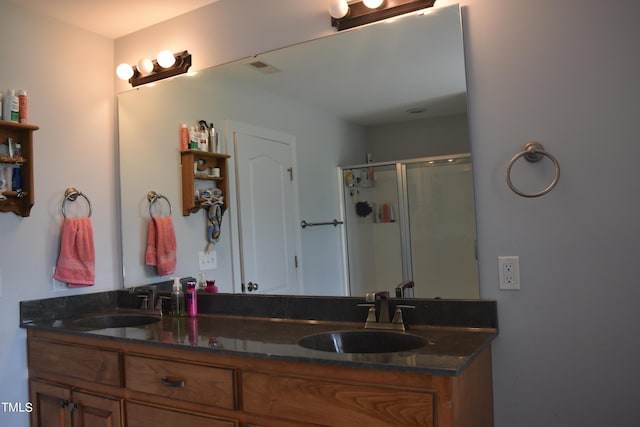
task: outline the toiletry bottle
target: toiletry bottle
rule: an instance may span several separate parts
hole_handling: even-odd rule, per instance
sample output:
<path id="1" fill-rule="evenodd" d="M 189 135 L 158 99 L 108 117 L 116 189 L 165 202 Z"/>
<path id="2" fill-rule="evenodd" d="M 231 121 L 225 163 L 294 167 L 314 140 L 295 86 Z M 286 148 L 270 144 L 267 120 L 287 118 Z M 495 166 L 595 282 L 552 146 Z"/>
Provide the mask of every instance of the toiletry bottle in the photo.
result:
<path id="1" fill-rule="evenodd" d="M 27 123 L 27 94 L 26 90 L 19 90 L 15 93 L 18 99 L 18 119 L 19 123 Z"/>
<path id="2" fill-rule="evenodd" d="M 209 152 L 219 152 L 216 129 L 212 126 L 214 125 L 212 123 L 210 128 L 208 132 L 209 144 Z"/>
<path id="3" fill-rule="evenodd" d="M 175 277 L 171 294 L 171 315 L 177 317 L 184 316 L 185 312 L 185 300 L 184 295 L 180 281 L 179 277 Z"/>
<path id="4" fill-rule="evenodd" d="M 209 150 L 208 136 L 208 132 L 205 128 L 201 128 L 200 133 L 200 138 L 199 147 L 200 151 L 205 151 L 205 152 Z"/>
<path id="5" fill-rule="evenodd" d="M 199 148 L 199 132 L 197 131 L 195 126 L 192 126 L 190 130 L 189 137 L 190 135 L 189 145 L 189 149 L 192 150 L 198 150 Z"/>
<path id="6" fill-rule="evenodd" d="M 18 122 L 19 118 L 19 103 L 18 99 L 15 95 L 15 89 L 9 89 L 5 95 L 3 99 L 3 120 L 7 121 L 11 121 Z"/>
<path id="7" fill-rule="evenodd" d="M 215 280 L 211 280 L 206 282 L 207 284 L 205 288 L 205 292 L 214 294 L 218 292 L 218 289 L 216 285 L 215 284 Z"/>
<path id="8" fill-rule="evenodd" d="M 182 125 L 181 123 L 180 134 L 180 150 L 183 151 L 187 151 L 189 148 L 189 132 L 187 126 L 187 124 L 183 123 Z"/>
<path id="9" fill-rule="evenodd" d="M 204 272 L 200 272 L 199 275 L 199 277 L 197 289 L 199 291 L 204 291 L 205 288 L 207 284 Z"/>
<path id="10" fill-rule="evenodd" d="M 21 169 L 19 165 L 13 165 L 12 178 L 12 190 L 17 192 L 21 192 L 23 189 L 23 185 L 22 174 Z"/>
<path id="11" fill-rule="evenodd" d="M 187 315 L 192 318 L 197 317 L 197 302 L 196 281 L 189 281 L 187 284 L 186 305 Z"/>

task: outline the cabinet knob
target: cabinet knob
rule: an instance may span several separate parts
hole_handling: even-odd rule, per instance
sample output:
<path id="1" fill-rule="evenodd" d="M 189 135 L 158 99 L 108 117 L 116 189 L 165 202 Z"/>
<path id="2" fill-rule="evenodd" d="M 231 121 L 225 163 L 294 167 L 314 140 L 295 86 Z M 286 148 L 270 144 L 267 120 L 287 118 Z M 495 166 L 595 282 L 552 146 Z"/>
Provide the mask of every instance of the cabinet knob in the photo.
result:
<path id="1" fill-rule="evenodd" d="M 257 283 L 249 282 L 247 286 L 247 288 L 249 292 L 256 291 L 258 290 L 259 286 Z"/>
<path id="2" fill-rule="evenodd" d="M 69 401 L 64 399 L 63 399 L 59 401 L 59 405 L 61 408 L 65 408 L 69 405 Z"/>

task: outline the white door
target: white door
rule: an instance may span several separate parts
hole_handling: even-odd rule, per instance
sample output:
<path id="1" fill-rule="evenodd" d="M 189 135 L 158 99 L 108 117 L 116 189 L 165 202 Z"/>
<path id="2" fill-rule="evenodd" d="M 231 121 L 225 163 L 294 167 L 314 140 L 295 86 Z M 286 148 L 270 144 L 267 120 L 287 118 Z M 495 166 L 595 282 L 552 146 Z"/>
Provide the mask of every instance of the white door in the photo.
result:
<path id="1" fill-rule="evenodd" d="M 297 200 L 293 178 L 294 137 L 280 133 L 246 125 L 241 128 L 231 129 L 234 144 L 238 210 L 241 268 L 241 280 L 244 292 L 276 294 L 297 294 L 299 290 L 297 276 L 297 248 L 295 204 Z"/>

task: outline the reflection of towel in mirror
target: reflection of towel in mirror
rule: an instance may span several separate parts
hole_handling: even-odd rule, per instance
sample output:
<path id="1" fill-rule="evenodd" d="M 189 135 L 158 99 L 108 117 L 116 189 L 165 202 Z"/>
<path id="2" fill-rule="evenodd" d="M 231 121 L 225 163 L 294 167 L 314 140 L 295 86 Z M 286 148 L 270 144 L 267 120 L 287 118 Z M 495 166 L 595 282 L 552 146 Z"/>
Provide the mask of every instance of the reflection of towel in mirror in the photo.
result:
<path id="1" fill-rule="evenodd" d="M 176 265 L 176 239 L 173 224 L 170 216 L 166 217 L 153 217 L 149 223 L 146 252 L 145 255 L 145 264 L 152 266 L 156 266 L 158 274 L 162 276 L 174 273 Z"/>
<path id="2" fill-rule="evenodd" d="M 69 287 L 81 287 L 94 285 L 95 275 L 95 253 L 92 226 L 89 217 L 76 218 L 66 217 L 63 222 L 61 233 L 60 250 L 54 275 L 55 279 L 68 284 Z"/>

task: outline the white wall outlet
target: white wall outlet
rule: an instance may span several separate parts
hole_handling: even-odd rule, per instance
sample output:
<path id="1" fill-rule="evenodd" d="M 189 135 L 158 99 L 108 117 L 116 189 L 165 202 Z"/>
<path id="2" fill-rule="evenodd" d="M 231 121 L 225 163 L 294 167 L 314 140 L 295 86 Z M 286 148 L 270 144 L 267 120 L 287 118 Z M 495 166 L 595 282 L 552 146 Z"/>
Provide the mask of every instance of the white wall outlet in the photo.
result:
<path id="1" fill-rule="evenodd" d="M 66 283 L 58 281 L 54 276 L 55 274 L 55 265 L 52 270 L 52 284 L 53 292 L 58 292 L 65 291 L 69 289 Z"/>
<path id="2" fill-rule="evenodd" d="M 519 256 L 499 256 L 498 258 L 499 288 L 505 290 L 520 290 L 519 264 Z"/>
<path id="3" fill-rule="evenodd" d="M 206 251 L 199 251 L 199 270 L 211 270 L 217 268 L 217 258 L 216 251 L 204 252 Z"/>

